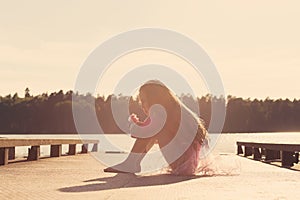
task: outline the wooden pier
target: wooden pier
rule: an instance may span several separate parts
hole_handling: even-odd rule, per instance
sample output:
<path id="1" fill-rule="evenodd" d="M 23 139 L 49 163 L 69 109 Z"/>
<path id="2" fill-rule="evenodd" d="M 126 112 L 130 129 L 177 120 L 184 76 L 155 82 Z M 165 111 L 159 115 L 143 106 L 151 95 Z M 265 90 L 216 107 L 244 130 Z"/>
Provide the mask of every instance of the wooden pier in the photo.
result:
<path id="1" fill-rule="evenodd" d="M 9 160 L 15 160 L 15 147 L 20 146 L 31 146 L 28 150 L 28 155 L 27 160 L 30 161 L 35 160 L 39 160 L 40 154 L 40 145 L 50 145 L 50 157 L 60 157 L 62 154 L 62 145 L 65 144 L 69 145 L 68 155 L 76 155 L 76 145 L 80 144 L 82 145 L 81 149 L 81 153 L 88 153 L 88 145 L 91 144 L 93 145 L 92 150 L 94 152 L 98 151 L 98 146 L 99 140 L 91 140 L 69 139 L 18 139 L 0 138 L 0 165 L 7 165 Z"/>
<path id="2" fill-rule="evenodd" d="M 242 154 L 244 157 L 253 156 L 253 159 L 256 160 L 268 162 L 275 161 L 280 161 L 282 166 L 285 167 L 291 167 L 299 162 L 299 160 L 300 144 L 289 144 L 267 143 L 245 142 L 237 142 L 237 154 L 240 155 Z"/>
<path id="3" fill-rule="evenodd" d="M 102 172 L 107 167 L 103 163 L 88 154 L 82 154 L 75 156 L 64 156 L 46 159 L 42 159 L 38 162 L 18 162 L 11 165 L 0 166 L 0 173 L 1 180 L 0 189 L 0 200 L 22 200 L 26 199 L 35 200 L 48 199 L 81 200 L 85 199 L 92 200 L 106 199 L 113 200 L 128 200 L 141 199 L 146 200 L 185 199 L 207 199 L 240 200 L 243 196 L 243 200 L 264 199 L 264 200 L 295 199 L 300 196 L 300 190 L 299 171 L 276 167 L 258 162 L 254 162 L 249 159 L 244 159 L 240 156 L 234 156 L 241 165 L 241 174 L 234 176 L 215 176 L 211 177 L 195 176 L 175 176 L 167 174 L 163 174 L 159 171 L 154 174 L 145 174 L 139 175 L 124 173 L 119 174 Z M 226 159 L 227 155 L 220 155 L 221 159 Z"/>

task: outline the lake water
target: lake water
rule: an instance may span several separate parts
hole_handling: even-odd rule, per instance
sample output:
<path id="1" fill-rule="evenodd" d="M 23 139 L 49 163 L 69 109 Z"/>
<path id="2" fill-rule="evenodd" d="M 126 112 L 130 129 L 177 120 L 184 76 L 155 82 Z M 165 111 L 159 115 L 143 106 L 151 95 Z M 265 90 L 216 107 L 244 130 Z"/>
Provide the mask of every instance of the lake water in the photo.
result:
<path id="1" fill-rule="evenodd" d="M 259 142 L 284 143 L 300 144 L 300 132 L 282 132 L 280 133 L 245 133 L 223 134 L 220 135 L 214 148 L 214 152 L 218 154 L 222 153 L 231 154 L 236 153 L 236 141 Z M 99 146 L 99 151 L 103 152 L 108 151 L 122 151 L 129 152 L 135 140 L 127 135 L 123 134 L 107 134 L 103 135 L 89 135 L 89 139 L 97 139 L 100 141 Z M 29 135 L 0 134 L 0 137 L 15 138 L 52 138 L 81 139 L 80 135 L 33 135 Z M 28 147 L 16 147 L 16 158 L 27 157 Z M 41 156 L 50 156 L 50 146 L 41 146 Z M 63 145 L 63 153 L 66 153 L 68 150 L 68 145 Z M 150 151 L 158 151 L 158 146 L 156 144 Z M 77 144 L 77 151 L 79 152 L 81 147 Z M 108 145 L 108 141 L 112 144 L 113 145 Z"/>

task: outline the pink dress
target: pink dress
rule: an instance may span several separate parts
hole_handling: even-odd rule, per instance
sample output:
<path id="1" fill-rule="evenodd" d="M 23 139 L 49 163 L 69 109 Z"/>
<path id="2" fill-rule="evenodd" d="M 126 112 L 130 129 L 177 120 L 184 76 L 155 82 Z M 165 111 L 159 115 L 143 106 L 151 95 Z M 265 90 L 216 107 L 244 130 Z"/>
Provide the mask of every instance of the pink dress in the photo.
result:
<path id="1" fill-rule="evenodd" d="M 200 159 L 200 154 L 201 146 L 198 142 L 194 141 L 193 143 L 186 151 L 182 156 L 182 159 L 180 159 L 181 163 L 176 163 L 176 160 L 175 162 L 175 166 L 171 166 L 169 170 L 171 174 L 180 175 L 194 175 L 197 173 Z"/>

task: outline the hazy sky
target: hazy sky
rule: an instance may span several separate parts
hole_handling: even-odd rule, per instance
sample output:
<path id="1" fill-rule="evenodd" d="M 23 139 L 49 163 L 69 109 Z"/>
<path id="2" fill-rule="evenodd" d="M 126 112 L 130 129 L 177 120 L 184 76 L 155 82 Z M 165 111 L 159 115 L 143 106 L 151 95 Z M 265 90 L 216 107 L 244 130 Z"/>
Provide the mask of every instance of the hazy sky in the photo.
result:
<path id="1" fill-rule="evenodd" d="M 193 1 L 155 0 L 130 0 L 122 1 L 112 0 L 108 1 L 60 0 L 45 1 L 37 0 L 15 1 L 0 0 L 0 95 L 18 92 L 20 96 L 24 96 L 24 89 L 28 86 L 33 94 L 73 89 L 80 66 L 94 48 L 112 36 L 125 31 L 145 27 L 153 27 L 170 29 L 186 35 L 202 46 L 215 64 L 222 78 L 226 93 L 236 96 L 256 98 L 300 98 L 300 28 L 299 24 L 300 14 L 300 1 L 294 0 L 257 0 L 247 1 L 243 0 Z"/>

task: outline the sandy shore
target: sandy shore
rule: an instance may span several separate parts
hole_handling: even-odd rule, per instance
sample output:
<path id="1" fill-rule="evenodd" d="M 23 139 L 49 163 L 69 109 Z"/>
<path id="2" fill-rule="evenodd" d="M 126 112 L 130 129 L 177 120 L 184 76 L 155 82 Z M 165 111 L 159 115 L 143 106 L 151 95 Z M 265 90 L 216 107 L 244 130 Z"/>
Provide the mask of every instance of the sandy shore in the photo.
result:
<path id="1" fill-rule="evenodd" d="M 78 155 L 76 156 L 65 156 L 58 158 L 42 159 L 38 161 L 13 163 L 6 166 L 0 166 L 0 173 L 1 180 L 0 191 L 0 199 L 70 199 L 74 200 L 79 199 L 169 199 L 280 199 L 294 199 L 300 196 L 300 172 L 295 170 L 286 169 L 237 156 L 235 157 L 241 162 L 241 175 L 235 176 L 191 177 L 166 175 L 138 176 L 131 174 L 123 174 L 103 173 L 104 166 L 89 155 Z"/>

